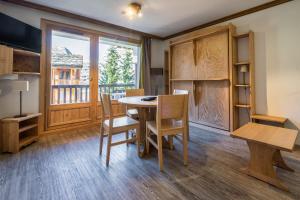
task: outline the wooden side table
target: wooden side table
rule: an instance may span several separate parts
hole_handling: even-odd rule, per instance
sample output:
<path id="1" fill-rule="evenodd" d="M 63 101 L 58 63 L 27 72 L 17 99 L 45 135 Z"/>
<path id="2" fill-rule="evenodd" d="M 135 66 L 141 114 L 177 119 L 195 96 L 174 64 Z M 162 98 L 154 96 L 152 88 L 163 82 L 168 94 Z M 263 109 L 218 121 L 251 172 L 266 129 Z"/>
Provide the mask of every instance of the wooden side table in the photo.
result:
<path id="1" fill-rule="evenodd" d="M 247 174 L 270 184 L 286 191 L 288 191 L 288 188 L 281 181 L 277 176 L 273 166 L 276 166 L 285 169 L 289 171 L 293 171 L 284 161 L 280 151 L 285 151 L 292 152 L 294 147 L 298 131 L 284 128 L 265 125 L 258 124 L 254 123 L 249 123 L 233 132 L 230 136 L 241 139 L 246 140 L 249 147 L 250 153 L 250 160 L 249 164 L 247 168 L 243 169 L 243 172 Z"/>
<path id="2" fill-rule="evenodd" d="M 21 148 L 30 144 L 38 140 L 39 130 L 39 118 L 41 115 L 41 113 L 37 113 L 35 114 L 29 114 L 25 117 L 17 118 L 7 118 L 1 119 L 1 130 L 2 128 L 1 135 L 0 135 L 2 139 L 2 151 L 5 152 L 18 153 Z"/>
<path id="3" fill-rule="evenodd" d="M 287 118 L 275 116 L 264 115 L 260 114 L 253 114 L 255 115 L 251 115 L 251 118 L 252 122 L 257 123 L 261 122 L 259 121 L 267 122 L 271 122 L 277 124 L 281 127 L 284 127 L 284 125 L 287 120 Z"/>

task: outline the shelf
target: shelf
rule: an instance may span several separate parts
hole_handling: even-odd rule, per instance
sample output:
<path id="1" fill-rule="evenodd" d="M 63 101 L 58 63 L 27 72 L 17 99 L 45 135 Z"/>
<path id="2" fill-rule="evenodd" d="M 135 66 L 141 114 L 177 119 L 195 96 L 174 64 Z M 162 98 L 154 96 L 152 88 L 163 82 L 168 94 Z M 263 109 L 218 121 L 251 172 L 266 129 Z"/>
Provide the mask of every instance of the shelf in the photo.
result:
<path id="1" fill-rule="evenodd" d="M 250 87 L 250 85 L 246 84 L 239 84 L 235 85 L 235 87 Z"/>
<path id="2" fill-rule="evenodd" d="M 20 140 L 19 147 L 20 148 L 28 145 L 33 142 L 38 140 L 38 136 L 37 136 L 33 135 L 35 136 L 29 136 Z"/>
<path id="3" fill-rule="evenodd" d="M 247 61 L 242 61 L 244 62 L 240 62 L 233 64 L 236 66 L 244 65 L 248 65 L 251 64 Z"/>
<path id="4" fill-rule="evenodd" d="M 21 133 L 25 131 L 29 130 L 38 126 L 37 124 L 31 124 L 33 125 L 28 125 L 19 129 L 19 133 Z"/>
<path id="5" fill-rule="evenodd" d="M 258 114 L 254 115 L 251 115 L 251 119 L 260 120 L 266 121 L 279 123 L 284 124 L 287 120 L 287 118 L 274 116 L 263 115 Z"/>
<path id="6" fill-rule="evenodd" d="M 40 73 L 36 72 L 13 72 L 13 74 L 20 75 L 31 75 L 40 76 Z"/>
<path id="7" fill-rule="evenodd" d="M 213 79 L 170 79 L 170 81 L 218 81 L 229 80 L 229 78 L 217 78 Z"/>
<path id="8" fill-rule="evenodd" d="M 234 35 L 233 37 L 238 38 L 236 39 L 245 38 L 249 37 L 249 32 L 247 33 Z"/>
<path id="9" fill-rule="evenodd" d="M 28 51 L 19 49 L 13 49 L 13 53 L 15 54 L 27 56 L 38 57 L 40 57 L 40 54 L 38 53 Z"/>
<path id="10" fill-rule="evenodd" d="M 15 118 L 13 117 L 9 118 L 5 118 L 0 121 L 7 122 L 19 122 L 24 121 L 28 119 L 30 119 L 41 116 L 41 113 L 36 113 L 34 114 L 28 114 L 27 116 L 23 117 Z"/>
<path id="11" fill-rule="evenodd" d="M 238 104 L 236 105 L 235 106 L 235 107 L 240 108 L 251 108 L 251 106 L 247 104 Z"/>

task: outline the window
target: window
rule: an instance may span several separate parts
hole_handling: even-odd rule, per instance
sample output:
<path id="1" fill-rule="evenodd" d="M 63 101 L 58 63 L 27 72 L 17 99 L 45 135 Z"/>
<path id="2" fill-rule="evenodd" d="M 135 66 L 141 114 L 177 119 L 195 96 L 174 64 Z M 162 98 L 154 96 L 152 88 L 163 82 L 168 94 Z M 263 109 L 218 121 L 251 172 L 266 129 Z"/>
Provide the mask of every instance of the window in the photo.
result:
<path id="1" fill-rule="evenodd" d="M 89 102 L 90 90 L 89 82 L 90 70 L 90 38 L 85 36 L 73 34 L 68 33 L 59 31 L 52 30 L 51 59 L 51 104 L 57 104 L 76 103 Z M 74 71 L 77 73 L 70 73 Z"/>
<path id="2" fill-rule="evenodd" d="M 125 94 L 125 89 L 133 88 L 137 87 L 138 76 L 139 72 L 139 60 L 140 48 L 138 45 L 134 44 L 111 39 L 105 38 L 99 38 L 99 48 L 98 81 L 98 101 L 100 98 L 100 93 L 110 93 L 113 100 L 114 99 L 122 98 Z"/>

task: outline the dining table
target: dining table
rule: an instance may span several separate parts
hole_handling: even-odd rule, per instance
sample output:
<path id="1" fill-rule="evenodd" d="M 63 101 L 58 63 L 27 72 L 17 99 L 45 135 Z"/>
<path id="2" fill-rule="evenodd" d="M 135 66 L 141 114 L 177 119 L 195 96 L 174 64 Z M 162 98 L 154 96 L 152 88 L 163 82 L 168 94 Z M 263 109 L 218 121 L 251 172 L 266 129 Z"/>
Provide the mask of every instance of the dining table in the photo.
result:
<path id="1" fill-rule="evenodd" d="M 154 120 L 157 106 L 157 99 L 149 101 L 144 101 L 143 99 L 151 96 L 133 96 L 129 97 L 125 97 L 118 99 L 118 102 L 127 106 L 131 108 L 134 108 L 138 110 L 138 114 L 140 125 L 140 142 L 144 147 L 142 153 L 141 151 L 141 155 L 145 155 L 146 134 L 146 121 L 153 120 Z"/>

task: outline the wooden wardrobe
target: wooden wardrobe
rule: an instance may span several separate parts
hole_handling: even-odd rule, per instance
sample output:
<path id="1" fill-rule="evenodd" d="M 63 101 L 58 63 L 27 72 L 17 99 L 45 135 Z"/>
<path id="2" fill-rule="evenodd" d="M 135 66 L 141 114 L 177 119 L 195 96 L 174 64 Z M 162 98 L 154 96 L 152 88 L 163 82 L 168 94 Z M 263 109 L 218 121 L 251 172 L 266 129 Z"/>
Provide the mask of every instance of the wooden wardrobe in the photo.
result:
<path id="1" fill-rule="evenodd" d="M 204 29 L 190 33 L 170 41 L 169 58 L 169 76 L 170 94 L 175 89 L 182 89 L 189 90 L 190 94 L 189 101 L 189 120 L 192 122 L 228 131 L 232 130 L 232 121 L 233 116 L 232 107 L 232 65 L 233 59 L 232 52 L 232 37 L 235 33 L 235 27 L 230 24 L 228 25 Z"/>

